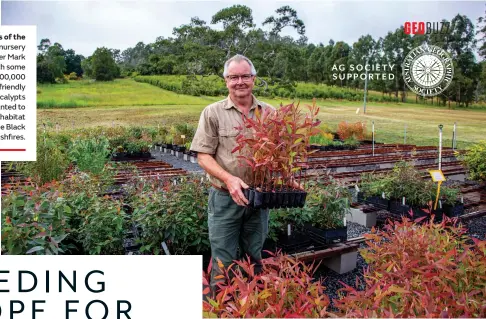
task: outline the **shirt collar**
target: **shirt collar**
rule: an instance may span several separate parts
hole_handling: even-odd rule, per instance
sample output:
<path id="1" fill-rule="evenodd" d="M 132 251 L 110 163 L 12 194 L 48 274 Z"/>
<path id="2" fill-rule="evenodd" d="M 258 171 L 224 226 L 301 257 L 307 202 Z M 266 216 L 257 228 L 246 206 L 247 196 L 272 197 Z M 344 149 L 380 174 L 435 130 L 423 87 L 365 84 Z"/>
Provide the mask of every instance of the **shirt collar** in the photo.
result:
<path id="1" fill-rule="evenodd" d="M 258 106 L 263 107 L 263 105 L 252 93 L 252 105 L 250 109 L 250 111 L 254 109 Z M 238 110 L 235 104 L 231 99 L 229 95 L 228 94 L 227 101 L 224 106 L 224 109 L 230 109 L 233 107 Z"/>

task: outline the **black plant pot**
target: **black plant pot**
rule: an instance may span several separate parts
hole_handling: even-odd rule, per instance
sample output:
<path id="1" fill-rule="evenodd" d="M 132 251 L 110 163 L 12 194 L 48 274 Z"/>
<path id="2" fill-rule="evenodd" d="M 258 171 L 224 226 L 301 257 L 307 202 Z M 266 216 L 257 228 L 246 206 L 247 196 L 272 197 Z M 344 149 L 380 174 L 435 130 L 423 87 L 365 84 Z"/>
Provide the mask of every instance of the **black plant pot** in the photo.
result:
<path id="1" fill-rule="evenodd" d="M 377 207 L 382 208 L 388 210 L 390 209 L 390 200 L 386 199 L 384 199 L 380 196 L 371 196 L 367 197 L 366 195 L 359 191 L 358 196 L 358 202 L 363 202 L 371 204 Z"/>
<path id="2" fill-rule="evenodd" d="M 405 214 L 410 217 L 409 212 L 411 208 L 409 205 L 402 205 L 401 201 L 395 200 L 391 200 L 389 204 L 389 209 L 390 213 L 397 215 L 403 215 Z"/>
<path id="3" fill-rule="evenodd" d="M 464 204 L 460 202 L 456 202 L 456 203 L 454 206 L 446 204 L 443 205 L 442 210 L 444 214 L 445 215 L 450 218 L 457 217 L 458 217 L 464 214 Z"/>
<path id="4" fill-rule="evenodd" d="M 297 207 L 302 208 L 304 207 L 307 194 L 306 192 L 302 191 L 298 191 L 299 197 L 299 201 L 296 203 Z"/>
<path id="5" fill-rule="evenodd" d="M 276 193 L 277 195 L 276 204 L 276 208 L 281 208 L 285 206 L 283 206 L 284 192 L 278 192 Z"/>
<path id="6" fill-rule="evenodd" d="M 254 192 L 254 196 L 253 207 L 256 208 L 262 208 L 264 204 L 264 193 L 260 192 L 256 190 Z"/>
<path id="7" fill-rule="evenodd" d="M 291 191 L 288 192 L 289 196 L 289 202 L 287 207 L 290 208 L 295 207 L 296 197 L 297 194 L 295 192 Z"/>
<path id="8" fill-rule="evenodd" d="M 333 229 L 323 229 L 315 227 L 310 224 L 305 224 L 304 227 L 309 236 L 314 240 L 319 243 L 324 245 L 331 244 L 338 242 L 345 242 L 347 239 L 347 226 Z"/>
<path id="9" fill-rule="evenodd" d="M 285 208 L 289 207 L 290 203 L 290 193 L 287 191 L 283 191 L 282 194 L 282 207 Z"/>
<path id="10" fill-rule="evenodd" d="M 263 207 L 261 208 L 269 208 L 270 203 L 271 199 L 271 193 L 269 192 L 263 192 Z"/>
<path id="11" fill-rule="evenodd" d="M 243 189 L 243 193 L 246 199 L 249 201 L 250 194 L 250 190 L 249 188 L 247 189 Z M 249 206 L 252 204 L 249 202 L 248 206 Z"/>
<path id="12" fill-rule="evenodd" d="M 270 193 L 270 202 L 268 208 L 278 208 L 277 195 L 278 193 L 275 191 L 271 192 Z"/>
<path id="13" fill-rule="evenodd" d="M 174 146 L 174 150 L 180 152 L 185 152 L 186 148 L 185 146 L 176 146 L 178 145 Z"/>
<path id="14" fill-rule="evenodd" d="M 306 233 L 297 230 L 293 230 L 290 236 L 285 232 L 280 233 L 278 237 L 277 247 L 282 249 L 282 252 L 289 254 L 300 252 L 314 245 L 310 237 Z"/>

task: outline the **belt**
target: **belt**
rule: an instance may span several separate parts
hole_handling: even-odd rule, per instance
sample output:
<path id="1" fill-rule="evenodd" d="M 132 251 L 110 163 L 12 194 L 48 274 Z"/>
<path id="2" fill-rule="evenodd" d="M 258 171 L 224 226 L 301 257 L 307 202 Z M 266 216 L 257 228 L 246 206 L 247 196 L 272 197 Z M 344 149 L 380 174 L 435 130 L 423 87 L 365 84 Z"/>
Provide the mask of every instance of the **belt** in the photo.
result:
<path id="1" fill-rule="evenodd" d="M 229 190 L 228 190 L 224 188 L 222 188 L 213 184 L 211 184 L 212 186 L 213 187 L 218 190 L 224 192 L 229 193 Z"/>

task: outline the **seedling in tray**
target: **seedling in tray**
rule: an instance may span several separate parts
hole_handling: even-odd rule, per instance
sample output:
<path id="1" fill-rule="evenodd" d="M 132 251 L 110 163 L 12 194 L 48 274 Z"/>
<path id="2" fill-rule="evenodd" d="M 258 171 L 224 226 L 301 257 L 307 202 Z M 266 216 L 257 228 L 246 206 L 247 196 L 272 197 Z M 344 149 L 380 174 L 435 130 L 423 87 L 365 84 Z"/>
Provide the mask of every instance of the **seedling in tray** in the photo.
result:
<path id="1" fill-rule="evenodd" d="M 307 194 L 304 187 L 300 186 L 302 175 L 307 165 L 308 156 L 317 150 L 309 151 L 310 137 L 320 133 L 319 127 L 320 121 L 316 118 L 319 110 L 314 101 L 313 106 L 308 106 L 309 111 L 306 115 L 299 110 L 299 105 L 291 104 L 282 106 L 275 111 L 268 108 L 261 112 L 257 107 L 254 119 L 243 116 L 243 124 L 235 128 L 240 131 L 236 139 L 237 146 L 231 151 L 240 153 L 238 157 L 242 165 L 250 168 L 251 176 L 248 176 L 251 187 L 243 192 L 249 201 L 249 206 L 255 208 L 282 208 L 303 207 Z"/>

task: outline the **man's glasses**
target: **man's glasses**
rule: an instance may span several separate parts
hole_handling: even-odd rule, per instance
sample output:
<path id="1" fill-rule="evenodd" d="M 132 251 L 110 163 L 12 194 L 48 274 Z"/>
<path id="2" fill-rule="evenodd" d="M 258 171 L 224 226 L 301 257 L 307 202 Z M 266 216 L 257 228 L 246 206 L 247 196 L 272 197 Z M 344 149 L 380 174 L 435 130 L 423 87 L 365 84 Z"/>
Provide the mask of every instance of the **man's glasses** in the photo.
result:
<path id="1" fill-rule="evenodd" d="M 243 82 L 248 82 L 252 80 L 253 75 L 249 74 L 244 74 L 246 75 L 237 76 L 239 75 L 231 75 L 226 77 L 233 83 L 237 83 L 239 80 L 239 78 L 241 78 Z"/>

